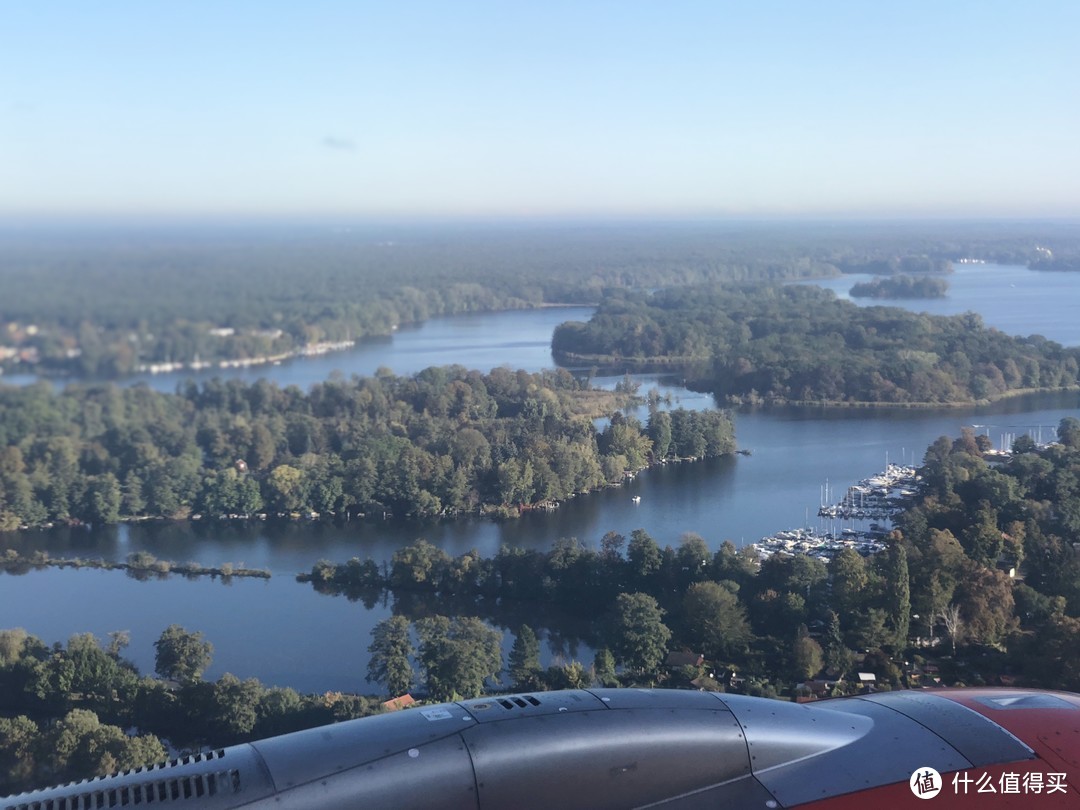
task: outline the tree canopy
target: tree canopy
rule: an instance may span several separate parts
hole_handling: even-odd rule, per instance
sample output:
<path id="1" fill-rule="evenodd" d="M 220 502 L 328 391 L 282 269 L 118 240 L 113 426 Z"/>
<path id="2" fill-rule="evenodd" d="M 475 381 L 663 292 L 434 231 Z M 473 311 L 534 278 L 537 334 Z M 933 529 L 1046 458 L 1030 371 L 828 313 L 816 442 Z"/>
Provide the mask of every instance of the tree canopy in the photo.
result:
<path id="1" fill-rule="evenodd" d="M 979 315 L 935 316 L 886 307 L 859 307 L 815 286 L 708 286 L 661 289 L 651 294 L 624 294 L 606 299 L 588 323 L 570 322 L 559 325 L 553 337 L 553 350 L 562 361 L 679 367 L 691 388 L 711 391 L 722 401 L 736 403 L 773 402 L 921 404 L 964 403 L 992 400 L 1017 390 L 1077 387 L 1080 349 L 1063 347 L 1040 336 L 1012 337 L 984 326 Z"/>
<path id="2" fill-rule="evenodd" d="M 209 667 L 212 660 L 213 646 L 210 642 L 205 640 L 201 632 L 189 632 L 179 625 L 173 624 L 166 629 L 155 643 L 155 670 L 161 677 L 173 679 L 183 684 L 187 684 L 199 680 L 203 672 Z"/>
<path id="3" fill-rule="evenodd" d="M 861 297 L 895 299 L 932 299 L 945 297 L 948 289 L 948 281 L 942 278 L 930 276 L 916 276 L 899 275 L 889 277 L 877 278 L 869 282 L 855 283 L 850 290 L 850 296 Z"/>
<path id="4" fill-rule="evenodd" d="M 514 227 L 372 225 L 323 234 L 292 228 L 153 229 L 50 234 L 46 239 L 37 229 L 0 234 L 0 289 L 19 291 L 0 300 L 0 349 L 0 365 L 33 370 L 60 371 L 96 377 L 122 375 L 151 363 L 202 362 L 287 355 L 319 342 L 347 342 L 439 315 L 529 307 L 548 302 L 596 302 L 619 290 L 659 288 L 712 281 L 776 281 L 851 273 L 922 273 L 946 271 L 951 259 L 970 257 L 1047 269 L 1074 269 L 1080 247 L 1067 225 L 919 225 L 810 227 L 796 224 L 747 226 L 712 222 L 582 226 L 541 225 Z M 1052 245 L 1054 259 L 1035 246 Z"/>
<path id="5" fill-rule="evenodd" d="M 512 516 L 521 509 L 601 488 L 656 460 L 648 430 L 633 418 L 616 414 L 599 434 L 590 419 L 613 413 L 628 397 L 591 389 L 564 371 L 535 374 L 499 368 L 486 375 L 454 366 L 428 369 L 409 378 L 390 375 L 325 382 L 307 393 L 261 381 L 251 384 L 235 381 L 183 386 L 178 394 L 161 394 L 142 387 L 70 387 L 60 394 L 43 384 L 20 388 L 0 386 L 0 530 L 58 522 L 112 523 L 123 517 L 248 517 L 261 513 L 277 516 L 308 514 L 348 517 L 367 514 L 423 518 L 481 512 Z M 698 457 L 731 453 L 735 446 L 729 413 L 699 414 L 673 410 L 671 451 Z"/>

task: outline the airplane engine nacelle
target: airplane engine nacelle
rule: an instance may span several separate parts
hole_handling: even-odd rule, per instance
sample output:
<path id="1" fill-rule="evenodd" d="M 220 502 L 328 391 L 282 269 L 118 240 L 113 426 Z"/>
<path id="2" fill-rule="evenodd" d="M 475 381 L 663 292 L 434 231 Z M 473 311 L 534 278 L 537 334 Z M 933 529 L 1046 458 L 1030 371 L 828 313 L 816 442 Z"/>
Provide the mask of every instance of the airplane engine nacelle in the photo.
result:
<path id="1" fill-rule="evenodd" d="M 1067 774 L 1067 805 L 1043 795 L 1037 807 L 1080 806 L 1080 695 L 1014 690 L 970 690 L 887 693 L 802 705 L 745 696 L 673 690 L 599 689 L 500 696 L 418 708 L 317 728 L 188 757 L 161 765 L 1 799 L 0 810 L 77 810 L 147 804 L 199 808 L 273 808 L 280 810 L 355 808 L 439 810 L 601 810 L 605 808 L 785 808 L 812 804 L 816 808 L 864 806 L 878 797 L 882 808 L 914 800 L 907 783 L 913 772 L 929 766 L 942 774 L 1009 767 Z M 980 795 L 980 807 L 1015 806 Z"/>

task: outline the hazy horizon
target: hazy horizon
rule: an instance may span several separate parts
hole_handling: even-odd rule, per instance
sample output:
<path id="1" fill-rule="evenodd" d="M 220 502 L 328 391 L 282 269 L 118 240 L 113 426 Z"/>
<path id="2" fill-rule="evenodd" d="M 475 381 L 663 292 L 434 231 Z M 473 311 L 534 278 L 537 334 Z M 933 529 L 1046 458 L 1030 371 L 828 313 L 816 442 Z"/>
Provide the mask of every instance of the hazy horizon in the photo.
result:
<path id="1" fill-rule="evenodd" d="M 22 222 L 69 219 L 358 219 L 396 222 L 940 220 L 1070 220 L 1080 217 L 1080 152 L 1073 143 L 1080 121 L 1074 82 L 1080 66 L 1072 35 L 1080 26 L 1080 6 L 1060 0 L 1024 4 L 915 2 L 896 7 L 851 2 L 723 4 L 692 0 L 659 5 L 597 1 L 521 6 L 482 1 L 452 5 L 428 2 L 378 6 L 330 0 L 303 5 L 163 2 L 149 5 L 121 0 L 103 7 L 61 1 L 8 8 L 0 72 L 10 79 L 0 91 L 0 220 Z"/>

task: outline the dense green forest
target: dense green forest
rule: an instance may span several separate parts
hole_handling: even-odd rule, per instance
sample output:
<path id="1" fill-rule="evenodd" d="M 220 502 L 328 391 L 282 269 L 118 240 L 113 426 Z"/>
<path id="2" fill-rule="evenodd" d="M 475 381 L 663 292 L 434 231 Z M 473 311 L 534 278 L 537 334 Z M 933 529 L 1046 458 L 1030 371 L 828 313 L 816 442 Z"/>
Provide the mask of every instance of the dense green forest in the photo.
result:
<path id="1" fill-rule="evenodd" d="M 817 288 L 758 284 L 842 273 L 937 273 L 961 257 L 1069 271 L 1080 256 L 1080 231 L 1066 225 L 698 225 L 375 228 L 312 231 L 311 226 L 138 234 L 88 231 L 62 238 L 0 232 L 0 364 L 11 369 L 109 376 L 148 362 L 249 357 L 295 351 L 313 342 L 351 340 L 437 315 L 565 302 L 602 303 L 591 323 L 563 325 L 553 338 L 557 351 L 619 366 L 665 364 L 726 401 L 930 403 L 985 401 L 1016 391 L 1076 386 L 1080 353 L 1038 337 L 1012 338 L 984 327 L 977 315 L 942 318 L 850 305 Z M 390 697 L 410 688 L 432 700 L 475 695 L 492 688 L 553 689 L 595 684 L 689 686 L 785 697 L 808 694 L 807 679 L 825 679 L 832 694 L 850 691 L 853 670 L 877 672 L 881 689 L 925 683 L 933 671 L 946 684 L 1006 683 L 1080 690 L 1080 422 L 1065 420 L 1058 445 L 1039 447 L 1022 437 L 1009 460 L 988 459 L 977 437 L 941 438 L 926 453 L 921 492 L 901 517 L 884 553 L 868 558 L 844 551 L 828 564 L 806 557 L 771 557 L 685 535 L 677 547 L 660 547 L 645 531 L 604 535 L 596 550 L 568 537 L 544 552 L 505 548 L 488 560 L 473 552 L 453 558 L 422 540 L 398 550 L 391 561 L 321 562 L 301 578 L 329 598 L 392 602 L 394 614 L 372 634 L 369 680 Z M 729 413 L 654 410 L 645 425 L 617 413 L 626 398 L 590 389 L 567 373 L 479 372 L 455 367 L 326 382 L 308 392 L 267 383 L 214 382 L 163 395 L 142 387 L 0 387 L 0 530 L 54 523 L 110 523 L 119 519 L 320 515 L 340 521 L 374 514 L 416 518 L 480 513 L 509 516 L 623 480 L 626 473 L 658 461 L 731 453 L 735 446 Z M 157 679 L 141 675 L 121 655 L 126 638 L 81 636 L 51 646 L 16 629 L 0 633 L 0 793 L 160 760 L 165 740 L 178 747 L 217 746 L 372 713 L 375 699 L 333 693 L 314 696 L 226 676 L 213 683 L 201 680 L 212 650 L 202 635 L 171 626 L 158 642 Z M 539 664 L 543 637 L 580 640 L 598 652 L 593 660 Z M 508 630 L 516 637 L 508 663 L 498 645 Z M 126 564 L 158 571 L 163 561 L 142 559 Z M 592 420 L 613 413 L 601 431 Z"/>
<path id="2" fill-rule="evenodd" d="M 558 326 L 553 337 L 553 351 L 563 361 L 646 367 L 659 364 L 678 367 L 690 387 L 711 391 L 723 402 L 880 403 L 967 403 L 992 400 L 1014 391 L 1071 387 L 1077 385 L 1079 349 L 1065 348 L 1040 336 L 1014 337 L 984 326 L 979 315 L 935 316 L 882 307 L 859 307 L 815 286 L 708 285 L 656 291 L 652 294 L 623 294 L 605 301 L 588 323 L 569 322 Z"/>
<path id="3" fill-rule="evenodd" d="M 969 257 L 1009 263 L 1047 262 L 1046 249 L 1061 262 L 1080 256 L 1080 232 L 1065 224 L 997 223 L 992 226 L 867 223 L 690 223 L 406 226 L 402 225 L 285 223 L 224 226 L 36 228 L 0 232 L 0 367 L 95 376 L 123 375 L 147 364 L 264 357 L 294 353 L 313 343 L 355 340 L 439 315 L 570 302 L 595 303 L 618 289 L 644 289 L 716 281 L 775 281 L 861 272 L 884 274 L 943 271 L 951 260 Z"/>
<path id="4" fill-rule="evenodd" d="M 369 561 L 321 562 L 301 578 L 326 594 L 366 600 L 392 593 L 394 613 L 372 631 L 367 677 L 390 697 L 412 690 L 435 701 L 475 696 L 494 687 L 523 690 L 660 684 L 786 697 L 808 695 L 823 682 L 831 695 L 856 692 L 853 671 L 876 673 L 878 690 L 940 682 L 949 685 L 1005 684 L 1080 691 L 1080 560 L 1074 540 L 1080 533 L 1080 420 L 1064 419 L 1059 430 L 1060 443 L 1042 447 L 1022 436 L 1007 461 L 985 456 L 986 442 L 970 434 L 938 440 L 926 451 L 919 493 L 900 517 L 884 551 L 867 559 L 847 549 L 827 564 L 811 557 L 774 555 L 761 563 L 752 548 L 739 550 L 726 541 L 714 554 L 700 535 L 685 534 L 677 547 L 661 547 L 642 529 L 627 537 L 610 532 L 591 550 L 574 539 L 561 539 L 547 552 L 505 548 L 488 560 L 473 552 L 454 558 L 422 540 L 399 550 L 386 568 Z M 201 635 L 173 625 L 156 642 L 155 678 L 141 676 L 119 656 L 127 637 L 114 633 L 106 646 L 86 634 L 50 648 L 19 630 L 0 631 L 0 734 L 0 792 L 151 760 L 161 755 L 160 736 L 179 746 L 206 744 L 217 746 L 370 713 L 377 701 L 334 693 L 307 696 L 226 675 L 213 683 L 201 680 L 213 648 Z M 568 627 L 597 651 L 593 660 L 540 663 L 539 638 L 568 633 Z M 506 662 L 499 647 L 506 628 L 516 637 Z M 132 726 L 143 736 L 128 739 L 119 728 Z"/>
<path id="5" fill-rule="evenodd" d="M 1014 683 L 1035 687 L 1080 690 L 1080 556 L 1074 539 L 1080 535 L 1080 420 L 1068 418 L 1060 424 L 1060 443 L 1038 448 L 1028 436 L 1016 440 L 1012 457 L 984 456 L 988 442 L 967 432 L 957 439 L 939 438 L 925 453 L 920 490 L 898 519 L 885 551 L 867 558 L 847 548 L 827 564 L 812 557 L 774 555 L 761 562 L 752 548 L 737 549 L 727 541 L 713 554 L 702 536 L 685 534 L 678 547 L 661 547 L 642 529 L 627 537 L 611 532 L 592 550 L 572 538 L 558 541 L 548 553 L 507 547 L 486 560 L 473 552 L 454 558 L 423 540 L 397 551 L 388 567 L 357 559 L 337 565 L 323 561 L 299 578 L 322 592 L 371 601 L 387 589 L 394 594 L 397 616 L 377 628 L 371 675 L 393 694 L 418 682 L 399 629 L 406 616 L 452 612 L 516 630 L 518 656 L 545 629 L 560 635 L 571 625 L 598 654 L 592 669 L 570 662 L 541 673 L 534 662 L 524 679 L 509 668 L 515 688 L 557 688 L 571 679 L 564 670 L 582 673 L 583 682 L 656 683 L 742 690 L 755 694 L 793 694 L 795 683 L 819 676 L 838 682 L 836 693 L 850 692 L 853 667 L 878 674 L 880 688 L 917 685 L 926 673 L 903 663 L 934 658 L 944 684 Z M 667 651 L 702 653 L 706 661 L 680 670 L 663 666 Z M 399 652 L 396 666 L 387 665 L 388 648 Z M 739 678 L 725 682 L 719 673 L 733 671 Z M 383 634 L 400 639 L 393 646 Z"/>
<path id="6" fill-rule="evenodd" d="M 417 518 L 488 511 L 506 516 L 622 481 L 625 474 L 671 457 L 696 458 L 732 453 L 735 449 L 731 419 L 726 413 L 674 411 L 655 415 L 648 426 L 617 414 L 600 433 L 590 421 L 628 402 L 628 395 L 592 390 L 565 371 L 537 374 L 497 369 L 488 374 L 450 367 L 428 369 L 412 377 L 380 376 L 322 383 L 307 393 L 261 381 L 249 385 L 239 381 L 187 385 L 177 394 L 162 394 L 143 387 L 70 387 L 58 394 L 45 384 L 22 388 L 0 386 L 0 530 L 58 522 L 112 523 L 122 518 L 317 514 L 344 518 L 373 513 Z"/>
<path id="7" fill-rule="evenodd" d="M 905 275 L 892 276 L 894 277 L 877 278 L 872 281 L 858 283 L 852 286 L 849 293 L 853 297 L 861 297 L 895 299 L 932 299 L 945 297 L 948 289 L 948 283 L 945 279 L 925 276 L 917 277 Z"/>

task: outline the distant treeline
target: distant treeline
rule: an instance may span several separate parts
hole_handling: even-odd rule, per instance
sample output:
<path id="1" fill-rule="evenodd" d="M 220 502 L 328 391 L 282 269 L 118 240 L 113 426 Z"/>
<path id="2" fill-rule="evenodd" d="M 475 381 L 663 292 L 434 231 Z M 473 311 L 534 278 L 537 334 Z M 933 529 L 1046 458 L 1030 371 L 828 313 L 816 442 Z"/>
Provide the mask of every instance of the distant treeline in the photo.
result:
<path id="1" fill-rule="evenodd" d="M 892 299 L 932 299 L 945 297 L 949 286 L 945 279 L 935 277 L 899 275 L 891 277 L 879 278 L 866 282 L 857 283 L 850 288 L 851 297 L 862 297 Z"/>
<path id="2" fill-rule="evenodd" d="M 1029 265 L 1032 270 L 1045 271 L 1068 272 L 1080 272 L 1080 256 L 1072 256 L 1063 258 L 1040 258 L 1034 261 Z"/>
<path id="3" fill-rule="evenodd" d="M 287 354 L 315 342 L 354 340 L 440 315 L 535 306 L 544 303 L 593 303 L 620 289 L 646 289 L 716 281 L 776 281 L 862 272 L 883 274 L 942 272 L 950 260 L 968 257 L 1019 264 L 1046 259 L 1036 246 L 1050 246 L 1059 262 L 1080 257 L 1080 233 L 1066 225 L 947 225 L 701 223 L 635 224 L 631 225 L 403 226 L 277 226 L 230 228 L 88 231 L 78 234 L 40 230 L 0 234 L 0 289 L 12 292 L 0 301 L 0 366 L 100 376 L 127 374 L 142 364 L 250 358 Z"/>
<path id="4" fill-rule="evenodd" d="M 624 294 L 605 301 L 588 323 L 568 322 L 555 329 L 553 349 L 562 361 L 645 366 L 659 363 L 680 366 L 690 385 L 730 402 L 794 402 L 906 404 L 990 401 L 1016 391 L 1077 386 L 1080 352 L 1038 336 L 1012 337 L 984 326 L 979 315 L 935 316 L 882 307 L 863 307 L 837 299 L 832 292 L 808 285 L 788 285 L 779 287 L 711 285 L 658 291 L 653 294 Z"/>
<path id="5" fill-rule="evenodd" d="M 864 257 L 845 259 L 836 262 L 837 268 L 845 274 L 874 274 L 888 276 L 904 274 L 947 273 L 952 271 L 951 261 L 943 258 L 933 258 L 923 255 L 907 255 L 884 258 L 868 258 Z"/>
<path id="6" fill-rule="evenodd" d="M 410 378 L 388 375 L 319 384 L 308 393 L 263 382 L 216 381 L 164 395 L 144 387 L 71 387 L 57 394 L 46 383 L 22 388 L 0 387 L 0 531 L 55 522 L 113 523 L 126 517 L 210 517 L 319 515 L 343 518 L 367 514 L 419 517 L 481 512 L 510 516 L 529 506 L 544 505 L 622 481 L 626 474 L 669 457 L 696 458 L 732 453 L 735 449 L 731 419 L 728 414 L 678 411 L 657 414 L 647 426 L 617 414 L 601 433 L 591 421 L 629 402 L 629 395 L 593 390 L 564 371 L 539 374 L 496 369 L 489 374 L 451 367 L 428 369 Z"/>

